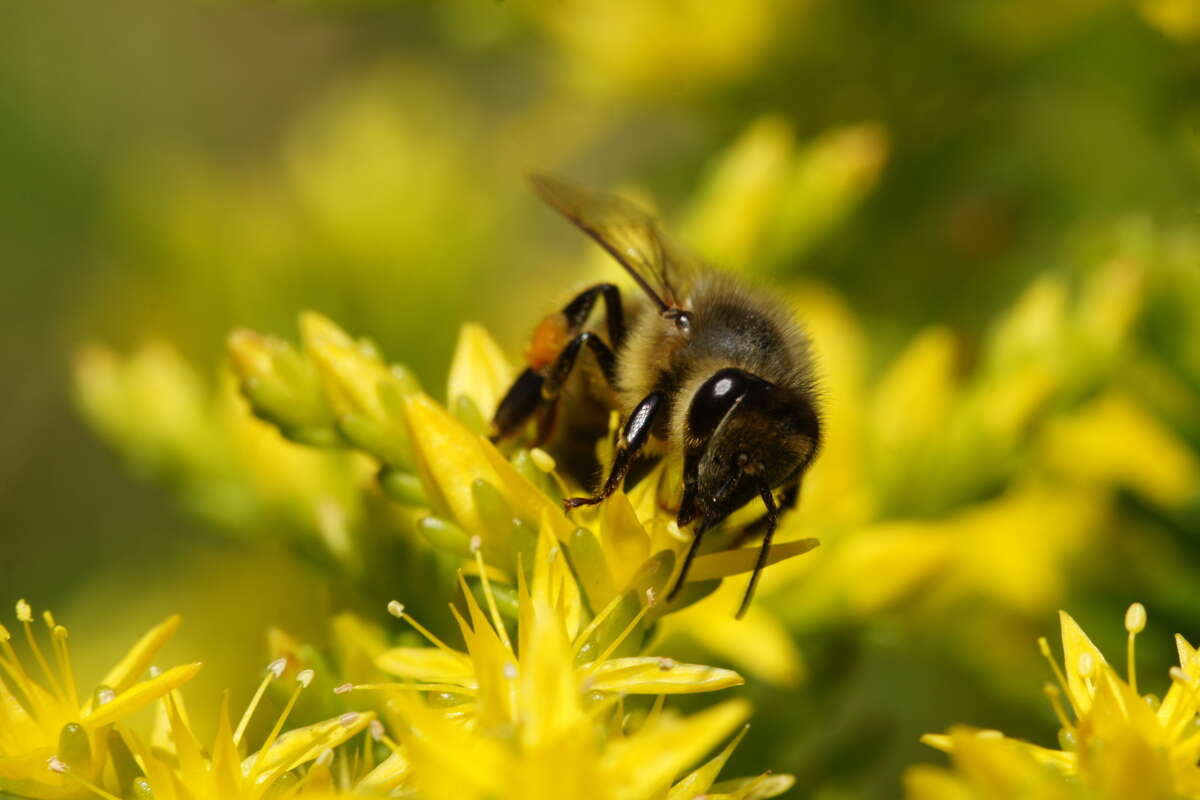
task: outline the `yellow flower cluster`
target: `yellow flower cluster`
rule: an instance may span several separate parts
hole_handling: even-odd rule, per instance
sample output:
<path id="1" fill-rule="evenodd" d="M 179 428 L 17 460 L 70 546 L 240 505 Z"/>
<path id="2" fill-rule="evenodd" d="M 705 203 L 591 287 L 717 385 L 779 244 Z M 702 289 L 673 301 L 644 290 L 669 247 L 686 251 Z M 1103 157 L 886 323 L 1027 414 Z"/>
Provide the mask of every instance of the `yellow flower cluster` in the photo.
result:
<path id="1" fill-rule="evenodd" d="M 1038 643 L 1058 682 L 1046 685 L 1046 693 L 1061 724 L 1058 750 L 1007 738 L 997 731 L 954 728 L 948 734 L 924 736 L 925 743 L 952 755 L 954 770 L 920 766 L 909 771 L 906 781 L 909 800 L 965 800 L 1018 797 L 1033 800 L 1133 798 L 1156 800 L 1200 798 L 1200 653 L 1180 635 L 1175 636 L 1180 664 L 1169 671 L 1171 686 L 1163 697 L 1139 693 L 1135 657 L 1135 637 L 1145 628 L 1147 612 L 1136 602 L 1126 613 L 1125 626 L 1128 633 L 1126 676 L 1123 680 L 1069 614 L 1061 612 L 1063 665 L 1054 661 L 1045 638 Z"/>
<path id="2" fill-rule="evenodd" d="M 718 774 L 737 742 L 749 707 L 736 699 L 685 718 L 664 708 L 665 695 L 719 690 L 743 682 L 735 671 L 641 655 L 650 626 L 670 608 L 662 598 L 688 538 L 663 514 L 659 496 L 677 477 L 661 472 L 575 521 L 565 515 L 560 500 L 569 490 L 544 452 L 520 450 L 506 458 L 485 438 L 485 418 L 509 380 L 511 367 L 481 327 L 466 326 L 450 371 L 449 412 L 424 394 L 408 371 L 386 365 L 370 343 L 353 339 L 318 314 L 302 316 L 303 348 L 243 330 L 229 338 L 233 369 L 252 412 L 301 447 L 358 451 L 358 464 L 373 463 L 377 486 L 407 514 L 428 545 L 458 560 L 461 603 L 451 607 L 464 649 L 451 648 L 394 601 L 388 608 L 427 638 L 427 647 L 383 646 L 362 636 L 354 639 L 367 673 L 391 675 L 397 682 L 341 683 L 332 692 L 364 699 L 374 710 L 345 712 L 320 722 L 284 731 L 301 694 L 318 676 L 286 657 L 273 662 L 242 719 L 235 726 L 223 701 L 211 745 L 197 739 L 178 689 L 200 666 L 177 668 L 134 683 L 178 622 L 175 618 L 149 634 L 105 683 L 102 705 L 79 707 L 62 630 L 47 616 L 62 676 L 48 674 L 50 692 L 31 681 L 6 639 L 5 670 L 16 684 L 3 698 L 15 718 L 37 728 L 39 738 L 16 734 L 3 741 L 2 786 L 28 797 L 133 795 L 169 799 L 407 793 L 433 798 L 768 798 L 792 786 L 789 775 L 769 775 L 717 783 Z M 102 351 L 91 351 L 82 368 L 92 376 L 84 400 L 120 436 L 123 416 L 108 410 L 137 397 L 151 405 L 164 400 L 146 386 L 138 360 L 124 367 Z M 712 589 L 720 578 L 752 569 L 756 549 L 710 552 L 697 558 L 679 606 Z M 270 684 L 291 671 L 297 683 L 256 754 L 244 755 L 249 722 Z M 131 712 L 158 702 L 156 730 L 145 740 L 123 721 Z M 192 397 L 182 423 L 165 412 L 159 417 L 189 431 L 209 413 Z M 774 562 L 809 551 L 815 539 L 778 543 L 768 559 Z M 183 444 L 146 457 L 159 465 L 196 449 Z M 731 736 L 726 749 L 691 773 L 687 769 Z M 361 732 L 363 746 L 338 749 Z M 29 609 L 22 605 L 18 613 L 28 632 Z M 30 632 L 36 662 L 47 664 Z M 261 426 L 242 413 L 239 425 Z"/>
<path id="3" fill-rule="evenodd" d="M 235 730 L 230 723 L 227 701 L 221 702 L 219 727 L 211 747 L 201 747 L 177 689 L 197 674 L 201 664 L 180 665 L 163 671 L 153 665 L 154 658 L 181 623 L 179 616 L 171 617 L 142 636 L 89 694 L 81 696 L 68 649 L 68 632 L 48 611 L 42 615 L 49 633 L 54 665 L 37 638 L 31 606 L 20 600 L 15 610 L 38 678 L 13 647 L 8 629 L 0 625 L 0 790 L 20 797 L 50 800 L 95 796 L 104 798 L 133 797 L 166 800 L 257 800 L 300 778 L 295 770 L 323 757 L 326 777 L 330 758 L 322 755 L 365 730 L 373 714 L 349 714 L 283 733 L 283 727 L 301 691 L 312 681 L 312 672 L 300 673 L 292 696 L 258 751 L 244 758 L 244 733 L 270 681 L 283 674 L 284 662 L 274 663 Z M 129 725 L 129 717 L 154 704 L 159 706 L 158 724 L 148 740 Z M 307 770 L 301 782 L 320 785 L 320 768 Z"/>

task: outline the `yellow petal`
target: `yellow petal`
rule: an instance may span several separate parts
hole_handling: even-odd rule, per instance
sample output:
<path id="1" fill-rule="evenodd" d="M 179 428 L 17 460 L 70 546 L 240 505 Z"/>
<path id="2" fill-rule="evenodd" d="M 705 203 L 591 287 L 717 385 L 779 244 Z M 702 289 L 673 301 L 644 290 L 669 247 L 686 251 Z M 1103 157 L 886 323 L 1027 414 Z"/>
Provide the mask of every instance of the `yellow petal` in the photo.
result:
<path id="1" fill-rule="evenodd" d="M 93 729 L 116 721 L 137 712 L 185 683 L 197 674 L 202 667 L 201 663 L 193 663 L 174 667 L 153 678 L 135 684 L 119 694 L 107 704 L 94 708 L 91 712 L 84 715 L 82 720 L 88 727 Z"/>
<path id="2" fill-rule="evenodd" d="M 727 761 L 748 730 L 748 726 L 742 729 L 717 756 L 681 780 L 670 790 L 667 800 L 693 800 L 698 796 L 706 793 L 715 781 Z"/>
<path id="3" fill-rule="evenodd" d="M 479 716 L 482 724 L 489 728 L 514 724 L 517 718 L 519 673 L 516 657 L 497 633 L 461 577 L 460 582 L 470 618 L 470 624 L 462 617 L 457 608 L 452 607 L 452 612 L 458 624 L 473 664 L 478 687 Z"/>
<path id="4" fill-rule="evenodd" d="M 179 627 L 183 618 L 177 614 L 168 618 L 142 636 L 115 667 L 105 676 L 101 683 L 119 693 L 126 689 L 149 668 L 160 649 Z"/>
<path id="5" fill-rule="evenodd" d="M 749 714 L 749 705 L 743 701 L 731 700 L 683 719 L 665 714 L 655 725 L 648 724 L 628 739 L 613 743 L 603 758 L 602 766 L 617 790 L 617 795 L 624 798 L 649 798 L 666 791 L 678 774 L 701 758 L 745 720 Z"/>
<path id="6" fill-rule="evenodd" d="M 764 800 L 775 797 L 788 791 L 795 785 L 795 777 L 789 774 L 774 774 L 768 773 L 746 779 L 736 779 L 732 781 L 723 781 L 713 787 L 713 791 L 708 794 L 712 800 Z"/>
<path id="7" fill-rule="evenodd" d="M 574 655 L 560 616 L 548 606 L 535 602 L 533 610 L 534 629 L 527 634 L 523 631 L 520 676 L 521 701 L 519 706 L 522 722 L 520 733 L 522 744 L 527 748 L 535 749 L 547 746 L 565 737 L 576 735 L 575 731 L 584 719 L 579 703 L 579 689 L 576 683 L 573 663 Z"/>
<path id="8" fill-rule="evenodd" d="M 650 539 L 624 492 L 618 491 L 608 498 L 600 508 L 598 533 L 614 583 L 618 591 L 624 590 L 650 554 Z"/>
<path id="9" fill-rule="evenodd" d="M 475 480 L 482 479 L 498 489 L 517 517 L 532 522 L 546 518 L 559 541 L 566 541 L 574 528 L 559 507 L 522 476 L 487 440 L 471 432 L 427 396 L 417 393 L 405 397 L 403 406 L 407 425 L 412 438 L 418 469 L 436 507 L 452 516 L 456 522 L 471 533 L 486 537 L 487 530 L 478 512 L 471 487 Z"/>
<path id="10" fill-rule="evenodd" d="M 590 672 L 584 688 L 590 690 L 636 694 L 676 694 L 712 691 L 743 684 L 742 677 L 732 670 L 701 665 L 680 663 L 668 658 L 639 657 L 609 659 L 597 665 Z"/>
<path id="11" fill-rule="evenodd" d="M 751 571 L 754 567 L 758 558 L 759 548 L 753 547 L 716 552 L 696 557 L 688 574 L 688 582 L 714 579 Z M 770 547 L 766 563 L 768 566 L 808 552 L 819 546 L 819 540 L 812 537 L 800 540 L 775 544 Z"/>
<path id="12" fill-rule="evenodd" d="M 217 728 L 211 753 L 211 774 L 214 788 L 219 797 L 235 798 L 239 796 L 241 782 L 243 777 L 228 711 L 228 693 L 222 697 Z"/>
<path id="13" fill-rule="evenodd" d="M 408 725 L 409 732 L 404 742 L 410 759 L 415 785 L 422 796 L 441 800 L 481 797 L 503 797 L 508 780 L 511 752 L 501 740 L 476 735 L 428 707 L 417 696 L 403 695 L 394 698 L 395 710 Z"/>
<path id="14" fill-rule="evenodd" d="M 976 796 L 959 776 L 948 770 L 923 764 L 908 767 L 904 775 L 904 796 L 909 800 L 976 800 Z"/>
<path id="15" fill-rule="evenodd" d="M 375 715 L 370 712 L 352 713 L 289 731 L 280 737 L 262 757 L 261 763 L 257 753 L 249 756 L 242 762 L 242 768 L 245 773 L 258 763 L 256 782 L 267 785 L 279 776 L 318 757 L 323 751 L 335 747 L 360 733 L 367 727 Z"/>
<path id="16" fill-rule="evenodd" d="M 512 380 L 512 368 L 501 350 L 486 330 L 478 324 L 466 323 L 462 327 L 450 368 L 447 393 L 447 404 L 451 409 L 459 396 L 468 396 L 486 419 L 490 419 Z"/>
<path id="17" fill-rule="evenodd" d="M 1091 709 L 1093 693 L 1080 671 L 1082 667 L 1089 667 L 1093 670 L 1092 681 L 1100 674 L 1100 667 L 1107 663 L 1101 653 L 1091 641 L 1077 623 L 1064 611 L 1060 611 L 1060 619 L 1064 657 L 1064 671 L 1067 677 L 1070 700 L 1081 717 Z"/>
<path id="18" fill-rule="evenodd" d="M 355 785 L 355 791 L 362 794 L 370 794 L 385 796 L 391 791 L 404 783 L 411 773 L 411 765 L 408 759 L 404 754 L 394 752 L 373 769 Z"/>
<path id="19" fill-rule="evenodd" d="M 469 657 L 465 654 L 447 652 L 439 648 L 429 647 L 398 647 L 385 651 L 376 658 L 375 663 L 380 669 L 394 676 L 411 680 L 435 683 L 452 683 L 472 688 L 476 685 L 473 666 Z"/>
<path id="20" fill-rule="evenodd" d="M 379 396 L 378 385 L 390 377 L 387 368 L 377 356 L 369 353 L 330 320 L 314 312 L 306 312 L 301 315 L 300 324 L 304 348 L 317 365 L 331 403 L 339 414 L 356 413 L 369 418 L 384 419 L 387 415 Z"/>

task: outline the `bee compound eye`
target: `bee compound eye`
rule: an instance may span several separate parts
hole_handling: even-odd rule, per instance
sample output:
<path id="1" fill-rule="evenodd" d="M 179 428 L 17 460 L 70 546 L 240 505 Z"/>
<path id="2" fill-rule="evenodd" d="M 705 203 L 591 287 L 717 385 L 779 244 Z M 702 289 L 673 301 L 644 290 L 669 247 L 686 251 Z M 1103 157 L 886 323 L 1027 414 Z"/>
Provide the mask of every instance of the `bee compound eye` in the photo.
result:
<path id="1" fill-rule="evenodd" d="M 713 433 L 729 411 L 746 392 L 748 385 L 744 373 L 736 369 L 723 369 L 716 373 L 698 389 L 692 400 L 687 418 L 689 433 L 696 438 L 705 438 Z"/>

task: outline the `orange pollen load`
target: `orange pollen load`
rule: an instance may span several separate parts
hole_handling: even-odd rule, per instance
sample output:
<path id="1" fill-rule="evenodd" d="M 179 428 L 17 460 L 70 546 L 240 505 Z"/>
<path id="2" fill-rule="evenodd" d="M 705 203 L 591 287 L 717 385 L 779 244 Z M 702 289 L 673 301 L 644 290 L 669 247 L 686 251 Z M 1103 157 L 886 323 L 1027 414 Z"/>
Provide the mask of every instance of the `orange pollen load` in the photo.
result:
<path id="1" fill-rule="evenodd" d="M 566 317 L 560 312 L 555 312 L 544 317 L 535 330 L 525 352 L 526 361 L 532 369 L 540 371 L 551 364 L 555 360 L 567 343 L 569 331 Z"/>

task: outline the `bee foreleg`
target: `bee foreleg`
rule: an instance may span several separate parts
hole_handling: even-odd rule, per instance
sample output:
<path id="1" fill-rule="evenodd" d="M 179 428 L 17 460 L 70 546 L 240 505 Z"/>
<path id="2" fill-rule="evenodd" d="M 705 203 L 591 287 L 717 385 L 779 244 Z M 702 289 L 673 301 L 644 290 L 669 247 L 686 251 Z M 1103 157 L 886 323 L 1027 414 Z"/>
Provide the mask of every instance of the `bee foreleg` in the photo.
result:
<path id="1" fill-rule="evenodd" d="M 742 530 L 738 532 L 729 544 L 730 549 L 738 547 L 762 534 L 770 522 L 770 514 L 765 514 L 746 525 Z M 797 503 L 800 489 L 800 484 L 798 480 L 785 486 L 780 497 L 777 502 L 778 512 L 781 515 L 795 507 Z"/>
<path id="2" fill-rule="evenodd" d="M 703 536 L 710 526 L 707 520 L 702 520 L 693 533 L 693 538 L 686 553 L 679 573 L 672 588 L 667 595 L 667 602 L 671 602 L 677 595 L 682 588 L 692 564 L 698 552 Z"/>
<path id="3" fill-rule="evenodd" d="M 735 615 L 736 619 L 741 619 L 747 611 L 750 605 L 762 572 L 765 567 L 773 537 L 778 523 L 779 511 L 772 490 L 764 483 L 760 489 L 760 495 L 767 509 L 766 520 L 766 530 L 750 580 L 740 605 Z"/>
<path id="4" fill-rule="evenodd" d="M 667 406 L 665 392 L 655 391 L 640 401 L 630 414 L 621 431 L 612 467 L 600 492 L 594 496 L 569 498 L 564 501 L 565 508 L 569 510 L 580 506 L 598 504 L 615 492 L 620 486 L 634 461 L 649 439 L 658 416 Z"/>

